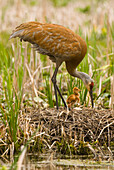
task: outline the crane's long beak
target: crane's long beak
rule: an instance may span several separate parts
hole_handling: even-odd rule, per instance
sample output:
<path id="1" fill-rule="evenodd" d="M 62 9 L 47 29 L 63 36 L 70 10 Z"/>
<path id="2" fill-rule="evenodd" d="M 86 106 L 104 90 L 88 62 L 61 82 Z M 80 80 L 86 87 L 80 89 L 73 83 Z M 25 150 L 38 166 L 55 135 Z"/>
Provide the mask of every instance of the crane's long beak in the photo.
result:
<path id="1" fill-rule="evenodd" d="M 93 109 L 94 107 L 93 98 L 93 94 L 92 87 L 89 92 L 90 94 L 92 106 Z"/>

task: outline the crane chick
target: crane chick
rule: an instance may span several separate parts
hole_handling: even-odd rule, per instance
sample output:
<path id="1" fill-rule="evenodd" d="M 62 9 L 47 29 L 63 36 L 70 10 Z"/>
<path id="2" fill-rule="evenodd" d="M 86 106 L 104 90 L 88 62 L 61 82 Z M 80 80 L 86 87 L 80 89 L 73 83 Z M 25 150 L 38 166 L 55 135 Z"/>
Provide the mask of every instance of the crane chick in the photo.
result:
<path id="1" fill-rule="evenodd" d="M 68 98 L 67 100 L 68 108 L 72 108 L 70 107 L 75 104 L 76 100 L 78 103 L 80 102 L 79 93 L 81 90 L 76 87 L 73 88 L 73 93 L 75 94 L 71 94 Z"/>

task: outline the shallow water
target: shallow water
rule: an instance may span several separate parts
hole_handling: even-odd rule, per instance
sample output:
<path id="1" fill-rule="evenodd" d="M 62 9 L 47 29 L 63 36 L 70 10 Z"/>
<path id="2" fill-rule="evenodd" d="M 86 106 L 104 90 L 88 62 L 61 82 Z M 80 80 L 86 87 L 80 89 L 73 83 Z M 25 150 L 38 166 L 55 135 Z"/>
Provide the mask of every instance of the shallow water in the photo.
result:
<path id="1" fill-rule="evenodd" d="M 29 164 L 29 167 L 33 168 L 34 166 L 34 169 L 38 169 L 40 170 L 40 169 L 44 170 L 49 169 L 49 170 L 51 169 L 64 170 L 68 169 L 72 170 L 79 169 L 81 170 L 86 169 L 90 170 L 89 169 L 99 170 L 97 169 L 104 170 L 113 170 L 114 168 L 114 166 L 113 165 L 109 165 L 104 163 L 105 164 L 101 163 L 103 164 L 93 164 L 95 163 L 91 164 L 82 162 L 79 160 L 55 160 L 51 162 L 47 161 L 46 163 L 46 161 L 38 162 L 34 164 Z"/>
<path id="2" fill-rule="evenodd" d="M 112 160 L 111 162 L 105 161 L 94 161 L 94 160 L 90 155 L 87 159 L 87 156 L 75 156 L 75 158 L 71 156 L 71 157 L 63 155 L 56 155 L 56 154 L 52 152 L 53 153 L 38 154 L 36 153 L 35 155 L 34 153 L 28 154 L 25 155 L 23 163 L 20 165 L 20 169 L 18 170 L 114 170 L 114 163 Z M 10 168 L 11 164 L 8 165 L 4 165 L 8 168 Z"/>
<path id="3" fill-rule="evenodd" d="M 103 161 L 97 162 L 95 161 L 91 158 L 89 159 L 82 157 L 74 159 L 75 158 L 61 158 L 64 156 L 60 156 L 60 158 L 55 158 L 54 154 L 52 153 L 50 154 L 43 154 L 39 156 L 38 155 L 34 155 L 34 156 L 30 154 L 26 157 L 29 157 L 26 159 L 28 159 L 24 166 L 25 167 L 28 169 L 33 170 L 65 170 L 97 170 L 112 170 L 114 169 L 114 165 L 113 162 Z"/>

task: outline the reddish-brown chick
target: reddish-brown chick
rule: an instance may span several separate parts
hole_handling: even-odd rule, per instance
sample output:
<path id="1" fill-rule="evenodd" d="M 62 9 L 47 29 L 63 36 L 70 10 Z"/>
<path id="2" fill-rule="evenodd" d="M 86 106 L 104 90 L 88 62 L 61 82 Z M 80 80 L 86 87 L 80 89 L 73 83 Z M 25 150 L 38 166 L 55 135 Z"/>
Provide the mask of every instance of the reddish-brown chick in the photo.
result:
<path id="1" fill-rule="evenodd" d="M 69 108 L 71 108 L 71 106 L 75 104 L 76 100 L 79 104 L 80 100 L 79 97 L 79 93 L 77 92 L 82 91 L 76 87 L 74 87 L 73 89 L 73 93 L 75 94 L 72 94 L 68 97 L 67 102 Z"/>

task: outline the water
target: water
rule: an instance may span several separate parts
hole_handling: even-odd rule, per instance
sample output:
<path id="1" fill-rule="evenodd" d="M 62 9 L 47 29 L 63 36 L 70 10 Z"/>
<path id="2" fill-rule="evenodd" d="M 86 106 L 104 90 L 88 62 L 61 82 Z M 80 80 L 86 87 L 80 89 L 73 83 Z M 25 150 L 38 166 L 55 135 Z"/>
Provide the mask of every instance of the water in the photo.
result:
<path id="1" fill-rule="evenodd" d="M 97 162 L 95 161 L 91 158 L 89 159 L 82 157 L 74 159 L 75 158 L 70 159 L 66 156 L 68 158 L 62 158 L 63 156 L 55 157 L 54 153 L 53 152 L 51 153 L 43 154 L 37 155 L 37 154 L 33 156 L 33 154 L 29 154 L 27 157 L 27 162 L 22 166 L 27 168 L 25 169 L 36 170 L 114 170 L 114 166 L 113 162 L 103 161 Z"/>

